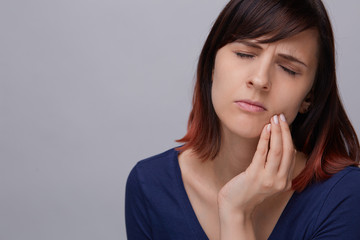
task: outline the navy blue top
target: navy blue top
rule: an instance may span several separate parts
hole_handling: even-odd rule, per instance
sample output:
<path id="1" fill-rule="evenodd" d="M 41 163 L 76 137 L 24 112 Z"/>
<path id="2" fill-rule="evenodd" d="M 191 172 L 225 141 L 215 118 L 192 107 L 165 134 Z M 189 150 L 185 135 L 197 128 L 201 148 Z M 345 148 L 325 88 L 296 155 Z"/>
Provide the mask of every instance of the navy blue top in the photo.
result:
<path id="1" fill-rule="evenodd" d="M 158 240 L 208 240 L 208 239 L 197 218 L 185 190 L 178 161 L 178 153 L 174 148 L 163 153 L 138 162 L 130 173 L 127 181 L 125 205 L 126 227 L 128 240 L 143 240 L 147 239 Z M 320 240 L 360 240 L 360 169 L 356 167 L 348 167 L 323 182 L 310 185 L 300 193 L 295 192 L 290 199 L 280 217 L 269 238 L 271 240 L 313 239 Z"/>

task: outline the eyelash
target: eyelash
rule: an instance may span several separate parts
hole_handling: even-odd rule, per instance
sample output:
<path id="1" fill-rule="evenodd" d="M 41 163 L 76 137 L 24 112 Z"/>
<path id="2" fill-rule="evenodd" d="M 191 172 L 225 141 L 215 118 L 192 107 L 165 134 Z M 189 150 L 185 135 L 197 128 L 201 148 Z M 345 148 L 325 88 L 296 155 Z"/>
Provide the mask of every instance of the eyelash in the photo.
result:
<path id="1" fill-rule="evenodd" d="M 254 58 L 254 55 L 247 54 L 239 52 L 235 52 L 237 53 L 235 54 L 241 58 L 252 59 Z"/>
<path id="2" fill-rule="evenodd" d="M 242 53 L 240 52 L 236 52 L 236 55 L 241 58 L 248 59 L 253 59 L 254 57 L 254 55 Z M 281 65 L 280 66 L 283 70 L 284 71 L 288 74 L 292 76 L 296 76 L 298 73 L 287 68 Z"/>
<path id="3" fill-rule="evenodd" d="M 296 76 L 298 73 L 291 70 L 287 68 L 280 65 L 281 68 L 290 75 L 292 76 Z"/>

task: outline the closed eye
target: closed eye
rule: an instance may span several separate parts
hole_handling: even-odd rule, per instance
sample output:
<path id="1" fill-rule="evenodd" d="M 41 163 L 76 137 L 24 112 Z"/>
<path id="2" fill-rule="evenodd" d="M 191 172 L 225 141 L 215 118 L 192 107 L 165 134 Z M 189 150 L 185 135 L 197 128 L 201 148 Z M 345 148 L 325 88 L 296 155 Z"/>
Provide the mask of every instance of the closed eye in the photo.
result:
<path id="1" fill-rule="evenodd" d="M 235 54 L 241 58 L 251 59 L 254 58 L 254 55 L 242 53 L 240 52 L 236 52 Z"/>
<path id="2" fill-rule="evenodd" d="M 296 76 L 298 73 L 289 69 L 285 67 L 280 65 L 281 68 L 287 73 L 292 76 Z"/>

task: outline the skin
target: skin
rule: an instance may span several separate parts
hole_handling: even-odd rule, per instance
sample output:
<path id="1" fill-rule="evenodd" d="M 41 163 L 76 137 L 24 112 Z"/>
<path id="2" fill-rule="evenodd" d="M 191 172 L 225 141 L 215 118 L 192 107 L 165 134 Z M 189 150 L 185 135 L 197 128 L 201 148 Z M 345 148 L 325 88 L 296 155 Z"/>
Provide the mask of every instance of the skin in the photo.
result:
<path id="1" fill-rule="evenodd" d="M 291 188 L 291 180 L 299 174 L 305 165 L 306 157 L 303 153 L 295 153 L 289 127 L 298 113 L 306 110 L 310 103 L 308 99 L 317 68 L 318 34 L 316 30 L 309 29 L 293 37 L 269 44 L 260 44 L 254 39 L 230 43 L 218 50 L 213 71 L 212 99 L 215 112 L 219 118 L 222 132 L 222 140 L 220 152 L 214 160 L 201 161 L 190 149 L 179 155 L 179 162 L 185 187 L 194 210 L 201 225 L 211 240 L 219 239 L 223 240 L 240 239 L 267 239 L 293 192 Z M 256 101 L 262 104 L 266 110 L 259 112 L 250 112 L 240 107 L 235 102 L 244 99 Z M 294 57 L 303 63 L 289 59 L 288 55 Z"/>

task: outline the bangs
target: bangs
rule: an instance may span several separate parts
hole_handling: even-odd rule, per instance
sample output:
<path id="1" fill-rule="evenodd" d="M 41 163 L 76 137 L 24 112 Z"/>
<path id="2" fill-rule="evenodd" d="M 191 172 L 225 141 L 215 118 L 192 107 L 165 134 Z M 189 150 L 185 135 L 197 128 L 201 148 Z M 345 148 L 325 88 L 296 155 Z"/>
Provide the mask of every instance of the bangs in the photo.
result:
<path id="1" fill-rule="evenodd" d="M 242 1 L 232 8 L 228 23 L 226 23 L 227 28 L 225 31 L 223 41 L 224 45 L 239 39 L 253 39 L 266 36 L 259 41 L 261 43 L 269 43 L 293 36 L 305 30 L 313 27 L 317 28 L 318 16 L 311 1 L 301 0 L 255 0 L 251 1 Z"/>

